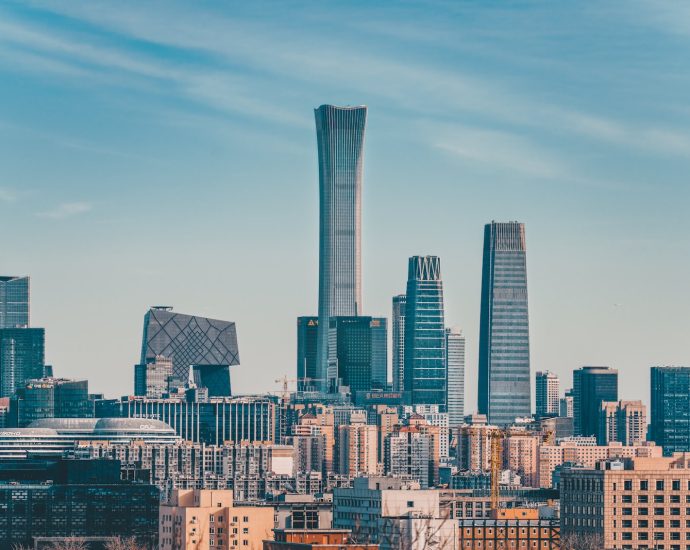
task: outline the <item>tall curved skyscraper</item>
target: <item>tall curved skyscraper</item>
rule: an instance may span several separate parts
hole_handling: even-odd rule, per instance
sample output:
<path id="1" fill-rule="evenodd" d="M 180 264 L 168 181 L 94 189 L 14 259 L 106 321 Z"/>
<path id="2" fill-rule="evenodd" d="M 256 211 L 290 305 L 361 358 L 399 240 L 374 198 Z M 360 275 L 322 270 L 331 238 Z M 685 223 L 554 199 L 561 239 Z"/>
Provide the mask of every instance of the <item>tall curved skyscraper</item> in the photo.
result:
<path id="1" fill-rule="evenodd" d="M 478 412 L 487 415 L 490 423 L 504 426 L 513 423 L 517 417 L 531 416 L 531 402 L 528 305 L 526 263 L 526 250 L 524 224 L 516 222 L 501 223 L 493 222 L 485 226 L 482 281 L 479 358 Z"/>
<path id="2" fill-rule="evenodd" d="M 362 311 L 361 276 L 361 203 L 364 139 L 367 111 L 366 106 L 342 107 L 323 105 L 315 110 L 318 152 L 320 201 L 319 260 L 319 290 L 317 355 L 320 375 L 319 386 L 325 390 L 329 387 L 329 381 L 337 378 L 337 373 L 328 373 L 328 334 L 330 317 L 360 315 Z"/>

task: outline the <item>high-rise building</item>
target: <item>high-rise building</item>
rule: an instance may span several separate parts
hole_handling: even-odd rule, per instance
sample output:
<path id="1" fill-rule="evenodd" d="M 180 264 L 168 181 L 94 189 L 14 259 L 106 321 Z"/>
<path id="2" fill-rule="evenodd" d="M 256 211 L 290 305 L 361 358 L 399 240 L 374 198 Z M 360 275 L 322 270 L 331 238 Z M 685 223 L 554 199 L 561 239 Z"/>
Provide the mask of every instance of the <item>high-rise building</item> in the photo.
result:
<path id="1" fill-rule="evenodd" d="M 42 378 L 45 373 L 45 362 L 44 358 L 45 342 L 45 331 L 41 328 L 6 328 L 0 330 L 0 397 L 10 397 L 30 379 Z"/>
<path id="2" fill-rule="evenodd" d="M 183 385 L 189 379 L 189 370 L 192 365 L 239 365 L 239 357 L 235 323 L 173 312 L 171 307 L 151 307 L 145 316 L 140 365 L 145 365 L 147 361 L 162 356 L 172 359 L 172 376 L 174 384 Z"/>
<path id="3" fill-rule="evenodd" d="M 670 456 L 675 452 L 690 452 L 690 398 L 690 367 L 674 366 L 658 367 L 651 367 L 651 409 L 650 438 L 664 448 L 664 453 Z"/>
<path id="4" fill-rule="evenodd" d="M 387 343 L 386 332 L 386 320 L 367 316 L 345 317 L 330 317 L 329 346 L 329 367 L 328 371 L 329 385 L 334 390 L 340 386 L 348 386 L 352 392 L 369 391 L 374 387 L 381 388 L 381 370 L 385 371 L 386 347 Z"/>
<path id="5" fill-rule="evenodd" d="M 479 355 L 478 411 L 487 415 L 490 423 L 498 425 L 507 425 L 513 423 L 517 417 L 528 417 L 531 412 L 529 334 L 525 231 L 524 224 L 516 222 L 501 223 L 493 222 L 485 226 L 483 257 Z"/>
<path id="6" fill-rule="evenodd" d="M 336 316 L 354 316 L 362 314 L 361 269 L 361 203 L 364 150 L 364 138 L 367 110 L 366 106 L 342 107 L 323 105 L 315 110 L 318 154 L 320 200 L 318 340 L 317 344 L 320 369 L 321 389 L 327 390 L 329 318 Z"/>
<path id="7" fill-rule="evenodd" d="M 573 402 L 574 430 L 575 436 L 597 436 L 599 432 L 599 421 L 602 403 L 608 401 L 618 401 L 618 371 L 607 366 L 586 366 L 573 372 L 573 389 L 574 397 Z"/>
<path id="8" fill-rule="evenodd" d="M 298 391 L 315 391 L 321 384 L 319 380 L 321 375 L 317 358 L 318 317 L 314 316 L 302 316 L 297 318 L 297 387 Z"/>
<path id="9" fill-rule="evenodd" d="M 48 418 L 89 418 L 94 416 L 94 401 L 89 395 L 87 380 L 75 380 L 59 378 L 42 378 L 34 380 L 29 380 L 23 387 L 19 388 L 10 401 L 10 415 L 14 426 L 25 427 L 37 420 Z"/>
<path id="10" fill-rule="evenodd" d="M 457 328 L 446 328 L 445 333 L 446 355 L 447 387 L 447 408 L 449 424 L 454 427 L 462 424 L 464 417 L 464 382 L 465 360 L 465 338 L 461 330 Z"/>
<path id="11" fill-rule="evenodd" d="M 634 401 L 602 402 L 600 413 L 599 429 L 596 442 L 600 445 L 605 445 L 611 442 L 620 442 L 626 445 L 639 445 L 646 441 L 647 425 L 646 407 L 640 400 Z"/>
<path id="12" fill-rule="evenodd" d="M 419 482 L 422 489 L 426 489 L 429 485 L 432 442 L 432 436 L 415 428 L 401 427 L 398 431 L 391 433 L 386 437 L 384 445 L 384 470 L 387 475 L 408 477 Z"/>
<path id="13" fill-rule="evenodd" d="M 405 334 L 404 385 L 410 404 L 435 404 L 446 407 L 446 354 L 443 291 L 440 263 L 438 256 L 414 256 L 409 259 L 407 289 L 406 295 Z"/>
<path id="14" fill-rule="evenodd" d="M 536 416 L 539 418 L 550 416 L 557 416 L 559 413 L 559 379 L 557 375 L 549 371 L 538 371 L 536 375 L 535 391 L 536 395 Z"/>
<path id="15" fill-rule="evenodd" d="M 406 300 L 406 295 L 402 294 L 393 297 L 392 302 L 392 373 L 393 391 L 404 391 L 404 351 Z"/>
<path id="16" fill-rule="evenodd" d="M 574 414 L 573 410 L 574 404 L 573 406 L 574 395 L 573 391 L 574 390 L 570 389 L 566 391 L 564 397 L 559 400 L 559 417 L 572 418 Z"/>
<path id="17" fill-rule="evenodd" d="M 372 360 L 371 386 L 370 389 L 378 389 L 385 390 L 388 386 L 388 319 L 381 317 L 379 318 L 372 318 L 370 326 L 371 330 Z"/>
<path id="18" fill-rule="evenodd" d="M 208 397 L 231 397 L 231 386 L 229 365 L 192 365 L 190 368 L 190 384 L 192 381 L 196 388 L 205 388 L 207 392 Z"/>
<path id="19" fill-rule="evenodd" d="M 355 476 L 366 474 L 372 475 L 377 473 L 378 465 L 378 455 L 377 426 L 363 423 L 353 423 L 355 424 L 342 425 L 338 427 L 338 447 L 339 451 L 338 470 L 340 474 Z"/>
<path id="20" fill-rule="evenodd" d="M 0 276 L 0 329 L 29 327 L 30 322 L 30 277 Z"/>
<path id="21" fill-rule="evenodd" d="M 134 393 L 138 396 L 145 396 L 151 398 L 160 398 L 170 391 L 170 385 L 172 377 L 172 359 L 162 356 L 155 356 L 157 357 L 147 359 L 145 364 L 135 365 L 135 376 Z"/>

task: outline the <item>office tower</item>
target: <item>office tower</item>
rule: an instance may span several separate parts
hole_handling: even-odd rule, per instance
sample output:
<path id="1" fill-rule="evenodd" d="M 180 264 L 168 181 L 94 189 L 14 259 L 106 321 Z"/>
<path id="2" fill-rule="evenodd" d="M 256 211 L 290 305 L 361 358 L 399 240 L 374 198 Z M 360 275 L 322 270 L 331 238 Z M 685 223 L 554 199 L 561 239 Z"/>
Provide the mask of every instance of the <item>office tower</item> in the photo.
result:
<path id="1" fill-rule="evenodd" d="M 372 318 L 371 325 L 372 361 L 372 368 L 371 389 L 377 389 L 386 390 L 388 386 L 388 347 L 387 343 L 388 339 L 388 320 L 383 317 L 378 318 Z"/>
<path id="2" fill-rule="evenodd" d="M 163 356 L 155 356 L 157 357 L 147 359 L 146 364 L 135 365 L 135 395 L 153 398 L 160 398 L 169 393 L 173 367 L 171 359 Z"/>
<path id="3" fill-rule="evenodd" d="M 321 376 L 317 356 L 318 317 L 312 316 L 302 316 L 297 318 L 297 387 L 298 391 L 314 391 L 321 385 L 319 380 Z"/>
<path id="4" fill-rule="evenodd" d="M 94 401 L 89 395 L 88 380 L 75 380 L 60 378 L 43 378 L 27 381 L 23 387 L 17 389 L 16 394 L 10 398 L 10 414 L 12 425 L 19 427 L 25 427 L 37 420 L 49 418 L 94 418 Z"/>
<path id="5" fill-rule="evenodd" d="M 405 334 L 404 386 L 411 404 L 435 404 L 446 407 L 446 370 L 443 289 L 439 257 L 433 256 L 414 256 L 409 259 L 407 289 L 406 295 Z"/>
<path id="6" fill-rule="evenodd" d="M 559 400 L 559 417 L 573 418 L 573 391 L 574 390 L 570 389 L 566 391 L 564 397 Z"/>
<path id="7" fill-rule="evenodd" d="M 361 203 L 364 135 L 367 111 L 366 106 L 350 107 L 338 107 L 330 105 L 321 105 L 315 112 L 318 154 L 320 202 L 319 255 L 318 355 L 320 368 L 321 389 L 327 390 L 328 347 L 329 318 L 335 316 L 356 316 L 362 314 L 361 277 Z"/>
<path id="8" fill-rule="evenodd" d="M 536 375 L 535 391 L 536 395 L 536 417 L 541 418 L 549 416 L 557 416 L 559 413 L 559 380 L 557 375 L 549 371 L 538 371 Z"/>
<path id="9" fill-rule="evenodd" d="M 487 414 L 490 424 L 507 425 L 513 423 L 517 417 L 531 416 L 529 333 L 526 261 L 526 249 L 524 224 L 516 222 L 501 223 L 493 222 L 485 226 L 482 277 L 479 358 L 478 409 L 480 413 Z"/>
<path id="10" fill-rule="evenodd" d="M 206 388 L 208 397 L 231 397 L 231 391 L 230 371 L 228 365 L 192 365 L 190 368 L 190 380 L 196 388 Z"/>
<path id="11" fill-rule="evenodd" d="M 366 316 L 356 317 L 331 317 L 329 322 L 330 326 L 329 335 L 329 367 L 328 371 L 329 387 L 333 390 L 340 386 L 348 386 L 352 393 L 363 391 L 369 391 L 374 387 L 381 388 L 381 381 L 376 376 L 381 377 L 385 371 L 387 337 L 386 332 L 386 320 L 381 318 L 374 318 Z"/>
<path id="12" fill-rule="evenodd" d="M 690 452 L 690 367 L 670 366 L 662 367 L 651 367 L 651 409 L 650 438 L 663 448 L 666 455 L 670 456 L 675 452 Z"/>
<path id="13" fill-rule="evenodd" d="M 30 323 L 30 277 L 0 276 L 0 329 L 11 328 L 19 328 L 28 327 Z"/>
<path id="14" fill-rule="evenodd" d="M 597 435 L 597 441 L 599 445 L 605 445 L 611 442 L 620 442 L 628 446 L 641 444 L 646 441 L 647 429 L 647 420 L 646 407 L 642 401 L 627 401 L 623 400 L 616 402 L 602 402 L 600 413 L 599 431 Z"/>
<path id="15" fill-rule="evenodd" d="M 599 420 L 602 403 L 608 401 L 618 401 L 618 371 L 605 366 L 586 366 L 573 372 L 573 402 L 574 432 L 576 436 L 597 436 L 599 431 Z"/>
<path id="16" fill-rule="evenodd" d="M 6 328 L 0 330 L 0 397 L 11 397 L 16 390 L 24 385 L 27 380 L 40 378 L 44 376 L 45 364 L 44 358 L 45 340 L 45 331 L 41 328 Z"/>
<path id="17" fill-rule="evenodd" d="M 465 338 L 461 330 L 456 328 L 446 328 L 445 333 L 446 357 L 447 387 L 447 404 L 448 418 L 450 426 L 458 426 L 463 423 L 464 415 L 464 381 L 465 359 Z"/>
<path id="18" fill-rule="evenodd" d="M 404 391 L 404 351 L 406 300 L 406 295 L 402 294 L 393 297 L 392 304 L 392 365 L 393 391 L 399 392 Z"/>
<path id="19" fill-rule="evenodd" d="M 235 323 L 173 312 L 171 307 L 152 307 L 145 315 L 140 364 L 145 365 L 149 359 L 155 359 L 158 355 L 172 359 L 172 375 L 174 383 L 181 386 L 188 380 L 190 365 L 225 365 L 232 366 L 240 364 Z"/>

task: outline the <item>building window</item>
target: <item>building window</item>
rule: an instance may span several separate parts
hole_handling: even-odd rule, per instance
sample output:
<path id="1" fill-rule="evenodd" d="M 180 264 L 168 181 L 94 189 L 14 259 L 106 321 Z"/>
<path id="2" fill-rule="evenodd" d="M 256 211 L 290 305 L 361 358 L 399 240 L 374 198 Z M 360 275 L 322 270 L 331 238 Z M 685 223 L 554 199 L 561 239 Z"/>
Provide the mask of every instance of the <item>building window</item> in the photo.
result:
<path id="1" fill-rule="evenodd" d="M 663 491 L 664 489 L 664 480 L 656 480 L 656 490 L 659 491 Z"/>

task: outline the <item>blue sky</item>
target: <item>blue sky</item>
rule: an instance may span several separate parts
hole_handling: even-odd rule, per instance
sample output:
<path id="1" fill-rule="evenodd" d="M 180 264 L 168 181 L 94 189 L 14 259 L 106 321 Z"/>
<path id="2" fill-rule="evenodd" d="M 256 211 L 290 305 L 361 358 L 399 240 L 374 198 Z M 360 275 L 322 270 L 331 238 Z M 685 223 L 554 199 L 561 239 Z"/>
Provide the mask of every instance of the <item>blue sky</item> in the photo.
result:
<path id="1" fill-rule="evenodd" d="M 236 392 L 279 389 L 273 379 L 295 372 L 295 317 L 317 311 L 318 195 L 313 108 L 323 103 L 368 105 L 364 200 L 364 311 L 390 316 L 390 296 L 404 290 L 407 256 L 438 253 L 442 260 L 448 324 L 463 327 L 468 341 L 467 408 L 475 405 L 482 228 L 487 221 L 515 219 L 526 222 L 533 368 L 554 370 L 570 385 L 572 369 L 584 364 L 608 364 L 621 370 L 621 397 L 647 399 L 650 364 L 690 364 L 690 234 L 687 223 L 690 195 L 690 5 L 634 0 L 622 2 L 351 2 L 345 3 L 111 2 L 8 2 L 0 5 L 0 272 L 32 275 L 33 325 L 47 328 L 47 357 L 59 375 L 90 378 L 92 390 L 114 395 L 131 393 L 144 313 L 150 304 L 171 304 L 176 310 L 237 321 L 242 364 L 233 373 Z"/>

